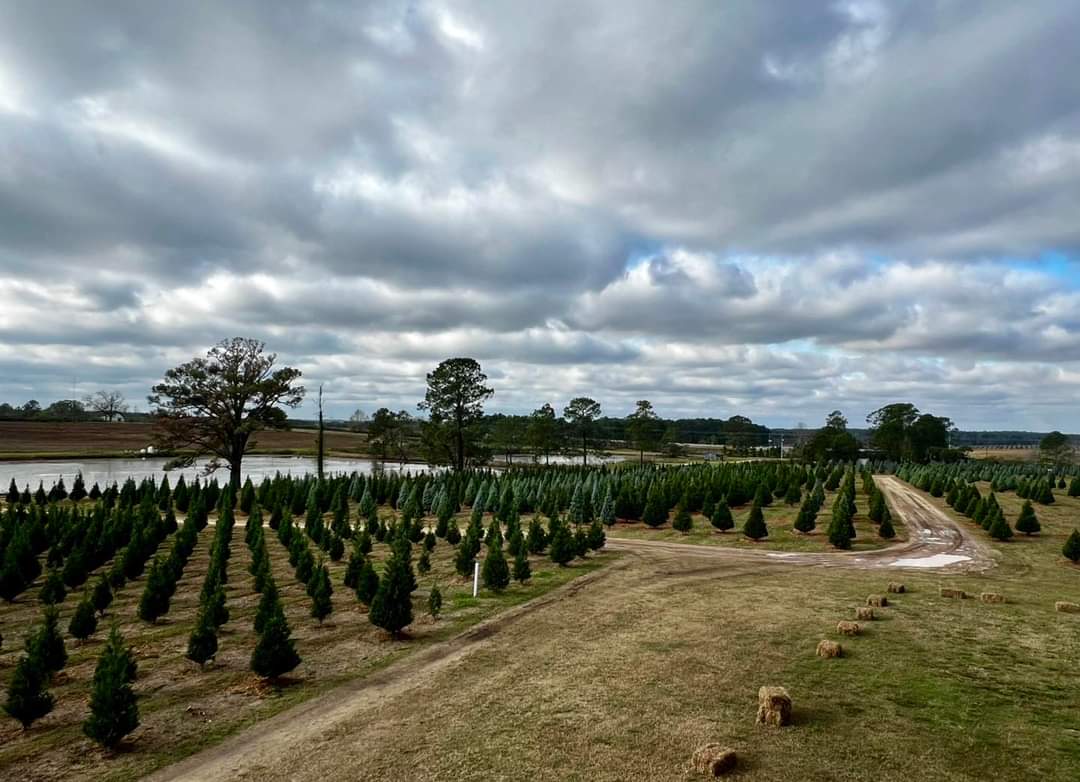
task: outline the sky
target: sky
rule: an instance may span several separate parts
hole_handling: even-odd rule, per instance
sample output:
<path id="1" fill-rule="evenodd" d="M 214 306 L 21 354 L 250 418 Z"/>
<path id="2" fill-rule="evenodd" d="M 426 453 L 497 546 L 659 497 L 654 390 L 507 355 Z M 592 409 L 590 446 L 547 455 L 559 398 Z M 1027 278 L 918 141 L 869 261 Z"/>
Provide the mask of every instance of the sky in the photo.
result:
<path id="1" fill-rule="evenodd" d="M 322 382 L 332 417 L 384 406 L 415 411 L 428 372 L 444 357 L 478 358 L 496 392 L 487 409 L 518 413 L 588 394 L 619 417 L 647 398 L 664 417 L 746 415 L 769 426 L 818 425 L 837 407 L 856 425 L 883 403 L 906 400 L 969 429 L 1080 430 L 1080 4 L 1071 0 L 746 0 L 478 2 L 229 2 L 0 3 L 0 402 L 51 401 L 104 388 L 121 390 L 139 410 L 164 371 L 230 336 L 258 337 L 313 388 Z"/>

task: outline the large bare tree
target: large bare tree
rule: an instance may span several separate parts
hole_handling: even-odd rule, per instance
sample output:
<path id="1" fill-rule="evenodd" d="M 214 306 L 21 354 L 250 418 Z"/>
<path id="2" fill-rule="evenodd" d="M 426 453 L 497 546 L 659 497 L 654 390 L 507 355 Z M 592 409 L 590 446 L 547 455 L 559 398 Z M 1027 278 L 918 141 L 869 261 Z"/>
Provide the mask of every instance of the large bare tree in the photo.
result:
<path id="1" fill-rule="evenodd" d="M 167 450 L 184 452 L 170 461 L 170 466 L 189 466 L 200 456 L 211 456 L 206 473 L 217 470 L 224 461 L 229 467 L 231 484 L 240 486 L 242 459 L 247 450 L 255 444 L 254 435 L 258 430 L 284 427 L 288 421 L 284 407 L 296 408 L 304 397 L 304 387 L 295 383 L 301 376 L 300 370 L 289 367 L 275 368 L 276 354 L 266 353 L 264 343 L 253 339 L 236 337 L 221 342 L 209 350 L 205 357 L 198 357 L 166 372 L 164 382 L 154 386 L 148 400 L 154 408 L 156 427 L 155 444 Z"/>
<path id="2" fill-rule="evenodd" d="M 93 394 L 86 396 L 83 401 L 85 408 L 91 411 L 107 421 L 114 421 L 120 415 L 126 412 L 129 408 L 123 395 L 119 392 L 115 391 L 99 390 Z"/>

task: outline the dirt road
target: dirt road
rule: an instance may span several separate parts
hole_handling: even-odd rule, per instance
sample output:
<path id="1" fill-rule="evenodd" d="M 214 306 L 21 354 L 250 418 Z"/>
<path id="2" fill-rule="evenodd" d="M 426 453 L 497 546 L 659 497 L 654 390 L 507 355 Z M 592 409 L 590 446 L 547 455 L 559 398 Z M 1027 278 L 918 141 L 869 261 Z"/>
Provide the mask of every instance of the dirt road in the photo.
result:
<path id="1" fill-rule="evenodd" d="M 509 611 L 449 641 L 418 652 L 380 672 L 334 690 L 253 727 L 220 744 L 154 774 L 150 780 L 293 779 L 322 780 L 340 771 L 339 754 L 324 749 L 349 747 L 365 733 L 365 742 L 378 738 L 375 726 L 385 709 L 423 700 L 417 696 L 434 678 L 451 676 L 465 656 L 508 642 L 495 637 L 507 634 L 537 639 L 535 625 L 543 626 L 545 610 L 580 592 L 591 601 L 614 600 L 616 595 L 623 605 L 636 590 L 655 593 L 660 582 L 690 583 L 698 579 L 731 578 L 758 571 L 762 564 L 776 567 L 808 566 L 871 569 L 911 568 L 956 571 L 984 570 L 995 565 L 989 548 L 908 485 L 887 475 L 876 479 L 894 512 L 908 528 L 909 541 L 871 552 L 785 553 L 650 541 L 609 539 L 609 548 L 625 551 L 628 556 L 601 571 L 583 577 L 543 597 Z M 380 778 L 376 775 L 348 773 L 349 778 Z"/>

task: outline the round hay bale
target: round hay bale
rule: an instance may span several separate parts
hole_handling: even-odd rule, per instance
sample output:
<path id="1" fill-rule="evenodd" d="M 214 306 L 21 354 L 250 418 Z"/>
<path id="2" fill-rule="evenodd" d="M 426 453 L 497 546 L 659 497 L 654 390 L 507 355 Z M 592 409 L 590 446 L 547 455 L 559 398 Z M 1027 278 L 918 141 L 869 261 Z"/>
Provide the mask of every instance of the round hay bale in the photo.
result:
<path id="1" fill-rule="evenodd" d="M 884 595 L 869 595 L 866 601 L 866 605 L 873 607 L 888 607 L 888 598 Z"/>
<path id="2" fill-rule="evenodd" d="M 1059 612 L 1070 613 L 1080 613 L 1080 604 L 1066 601 L 1057 601 L 1055 604 L 1055 610 Z"/>
<path id="3" fill-rule="evenodd" d="M 856 619 L 864 621 L 873 621 L 875 618 L 874 608 L 869 606 L 860 606 L 855 608 L 856 614 Z"/>
<path id="4" fill-rule="evenodd" d="M 737 756 L 734 750 L 715 743 L 710 743 L 696 750 L 693 754 L 691 761 L 691 766 L 695 771 L 716 777 L 726 774 L 734 769 L 737 763 Z"/>
<path id="5" fill-rule="evenodd" d="M 954 599 L 966 599 L 968 596 L 964 590 L 951 588 L 941 587 L 938 594 L 942 597 Z"/>
<path id="6" fill-rule="evenodd" d="M 837 658 L 842 657 L 843 653 L 842 645 L 834 641 L 824 639 L 819 642 L 816 651 L 816 656 L 824 658 Z"/>
<path id="7" fill-rule="evenodd" d="M 855 636 L 860 634 L 861 628 L 857 622 L 843 620 L 838 623 L 836 629 L 839 634 L 849 636 Z"/>
<path id="8" fill-rule="evenodd" d="M 785 687 L 778 686 L 762 686 L 759 690 L 759 707 L 756 719 L 757 723 L 778 727 L 789 725 L 791 720 L 792 701 Z"/>
<path id="9" fill-rule="evenodd" d="M 1004 595 L 999 593 L 984 592 L 980 594 L 980 602 L 992 604 L 1005 603 L 1006 599 Z"/>
<path id="10" fill-rule="evenodd" d="M 893 582 L 888 583 L 887 591 L 891 593 L 901 594 L 906 592 L 906 588 L 903 583 Z"/>

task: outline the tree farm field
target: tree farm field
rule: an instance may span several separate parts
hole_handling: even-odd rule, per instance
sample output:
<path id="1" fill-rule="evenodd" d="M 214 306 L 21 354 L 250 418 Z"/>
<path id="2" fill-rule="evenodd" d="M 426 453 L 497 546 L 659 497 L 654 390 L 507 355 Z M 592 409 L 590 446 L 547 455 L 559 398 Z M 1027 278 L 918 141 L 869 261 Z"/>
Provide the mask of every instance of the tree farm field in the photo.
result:
<path id="1" fill-rule="evenodd" d="M 12 779 L 134 779 L 334 687 L 379 670 L 418 651 L 454 637 L 478 623 L 603 567 L 617 555 L 599 552 L 563 568 L 543 556 L 530 557 L 534 575 L 525 585 L 514 583 L 499 595 L 484 589 L 473 599 L 471 582 L 454 573 L 452 547 L 442 539 L 432 552 L 430 574 L 416 574 L 419 587 L 413 596 L 415 618 L 404 638 L 395 639 L 372 625 L 353 591 L 341 585 L 347 561 L 326 561 L 333 586 L 333 612 L 321 625 L 309 615 L 310 599 L 288 563 L 288 551 L 267 528 L 266 546 L 301 664 L 274 687 L 249 670 L 249 658 L 258 637 L 251 626 L 259 599 L 248 571 L 253 556 L 240 535 L 246 518 L 238 513 L 226 590 L 230 620 L 219 629 L 219 651 L 214 661 L 201 668 L 185 658 L 185 648 L 195 622 L 201 584 L 209 565 L 209 551 L 215 528 L 214 521 L 202 531 L 166 614 L 151 625 L 137 618 L 137 609 L 147 574 L 121 588 L 91 638 L 80 643 L 65 632 L 82 589 L 70 591 L 60 607 L 60 627 L 66 638 L 68 663 L 49 686 L 57 705 L 26 732 L 6 716 L 0 723 L 0 777 Z M 94 665 L 113 621 L 134 651 L 138 666 L 137 694 L 141 724 L 116 752 L 102 749 L 83 735 L 81 725 L 86 716 Z M 0 603 L 0 677 L 7 681 L 22 650 L 26 631 L 39 622 L 41 577 L 13 603 Z M 427 615 L 426 600 L 432 584 L 438 584 L 445 601 L 438 621 Z M 371 557 L 379 571 L 388 553 L 389 544 L 375 542 Z M 164 557 L 171 543 L 168 538 L 157 550 Z M 463 530 L 469 518 L 466 512 L 460 522 Z"/>
<path id="2" fill-rule="evenodd" d="M 330 734 L 290 733 L 293 743 L 265 760 L 278 777 L 314 781 L 334 774 L 344 758 L 371 779 L 478 780 L 528 778 L 542 780 L 699 779 L 686 766 L 692 751 L 710 741 L 734 747 L 741 757 L 735 778 L 757 780 L 1073 780 L 1080 763 L 1080 719 L 1075 706 L 1080 659 L 1080 616 L 1055 612 L 1054 601 L 1080 599 L 1080 570 L 1060 557 L 1061 543 L 1080 515 L 1080 501 L 1062 497 L 1052 509 L 1040 508 L 1043 534 L 992 546 L 999 566 L 979 575 L 913 571 L 872 572 L 852 569 L 720 562 L 674 551 L 628 552 L 571 598 L 551 603 L 506 626 L 452 666 L 421 671 L 406 697 L 357 702 L 341 729 Z M 794 725 L 778 730 L 754 725 L 757 689 L 766 683 L 786 686 L 794 701 Z M 837 621 L 852 618 L 870 594 L 884 594 L 889 580 L 906 585 L 856 638 L 837 635 Z M 837 660 L 814 656 L 820 639 L 841 641 L 845 654 Z M 962 588 L 976 599 L 958 600 L 939 596 L 940 587 Z M 1004 594 L 1007 602 L 989 605 L 977 599 L 983 590 Z"/>

